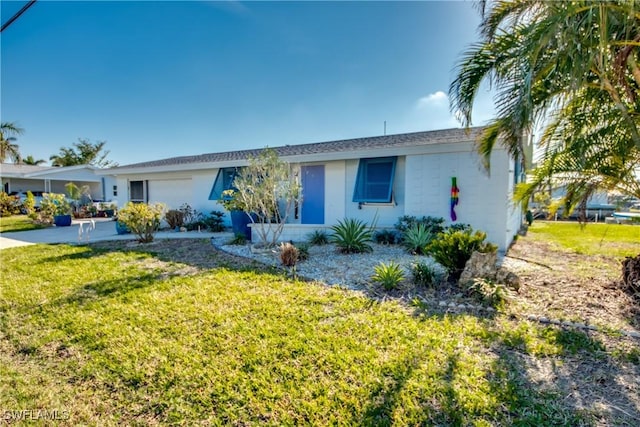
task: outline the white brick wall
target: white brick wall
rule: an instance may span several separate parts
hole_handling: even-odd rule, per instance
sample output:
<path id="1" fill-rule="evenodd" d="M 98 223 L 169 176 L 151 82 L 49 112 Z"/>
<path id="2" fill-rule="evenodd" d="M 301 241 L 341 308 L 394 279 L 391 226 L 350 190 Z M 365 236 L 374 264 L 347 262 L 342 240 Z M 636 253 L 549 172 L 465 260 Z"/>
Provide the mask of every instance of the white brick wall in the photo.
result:
<path id="1" fill-rule="evenodd" d="M 491 175 L 487 175 L 482 169 L 477 155 L 473 151 L 452 153 L 412 155 L 406 158 L 406 182 L 405 211 L 407 215 L 421 216 L 426 215 L 444 217 L 450 225 L 450 200 L 451 178 L 455 176 L 460 190 L 458 205 L 455 209 L 458 217 L 456 222 L 471 224 L 473 228 L 485 231 L 489 239 L 504 250 L 510 242 L 517 229 L 514 224 L 519 223 L 519 216 L 512 210 L 508 212 L 510 204 L 509 179 L 509 160 L 505 151 L 495 149 L 491 159 L 492 168 Z"/>

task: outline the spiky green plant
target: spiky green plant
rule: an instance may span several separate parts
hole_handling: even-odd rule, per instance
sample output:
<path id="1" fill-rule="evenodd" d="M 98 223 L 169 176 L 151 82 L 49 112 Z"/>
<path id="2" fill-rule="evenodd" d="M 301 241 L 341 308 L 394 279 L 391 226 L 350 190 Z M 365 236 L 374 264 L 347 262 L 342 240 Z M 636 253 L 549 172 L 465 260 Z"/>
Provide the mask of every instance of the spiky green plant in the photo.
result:
<path id="1" fill-rule="evenodd" d="M 432 265 L 424 263 L 417 263 L 412 265 L 411 272 L 413 277 L 413 281 L 416 285 L 427 286 L 433 286 L 438 279 L 438 274 Z"/>
<path id="2" fill-rule="evenodd" d="M 324 245 L 328 243 L 329 243 L 329 237 L 326 231 L 324 230 L 314 230 L 314 231 L 310 233 L 307 237 L 308 242 L 313 245 Z"/>
<path id="3" fill-rule="evenodd" d="M 425 247 L 434 239 L 435 235 L 429 228 L 421 224 L 416 224 L 407 229 L 404 233 L 404 236 L 402 244 L 410 253 L 421 255 L 425 254 Z"/>
<path id="4" fill-rule="evenodd" d="M 338 222 L 338 224 L 331 227 L 333 233 L 330 238 L 331 242 L 335 244 L 342 253 L 355 253 L 372 252 L 372 247 L 367 243 L 372 240 L 373 230 L 365 222 L 352 218 L 348 218 Z"/>
<path id="5" fill-rule="evenodd" d="M 397 289 L 402 281 L 404 280 L 404 273 L 401 267 L 397 262 L 392 261 L 387 264 L 381 263 L 374 267 L 374 274 L 371 278 L 372 281 L 381 284 L 385 290 L 390 290 Z"/>

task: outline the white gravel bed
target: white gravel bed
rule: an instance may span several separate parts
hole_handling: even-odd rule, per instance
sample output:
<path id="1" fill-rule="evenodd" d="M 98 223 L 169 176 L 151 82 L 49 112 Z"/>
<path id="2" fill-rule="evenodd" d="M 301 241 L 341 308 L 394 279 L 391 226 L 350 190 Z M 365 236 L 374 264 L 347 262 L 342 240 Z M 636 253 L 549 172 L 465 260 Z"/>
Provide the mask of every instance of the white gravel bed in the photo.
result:
<path id="1" fill-rule="evenodd" d="M 444 269 L 429 256 L 420 256 L 408 254 L 403 247 L 396 245 L 384 245 L 372 243 L 373 251 L 369 253 L 357 254 L 343 254 L 338 251 L 335 245 L 331 244 L 309 247 L 309 258 L 298 263 L 296 270 L 298 275 L 325 283 L 329 285 L 338 285 L 353 289 L 361 289 L 371 283 L 370 279 L 374 272 L 374 267 L 382 262 L 387 263 L 393 261 L 401 265 L 404 270 L 406 279 L 411 279 L 411 264 L 424 263 L 432 265 L 436 270 L 444 274 Z M 256 253 L 252 252 L 250 245 L 226 245 L 226 240 L 219 240 L 212 243 L 224 251 L 232 254 L 256 260 L 265 264 L 282 267 L 277 248 L 265 253 Z"/>

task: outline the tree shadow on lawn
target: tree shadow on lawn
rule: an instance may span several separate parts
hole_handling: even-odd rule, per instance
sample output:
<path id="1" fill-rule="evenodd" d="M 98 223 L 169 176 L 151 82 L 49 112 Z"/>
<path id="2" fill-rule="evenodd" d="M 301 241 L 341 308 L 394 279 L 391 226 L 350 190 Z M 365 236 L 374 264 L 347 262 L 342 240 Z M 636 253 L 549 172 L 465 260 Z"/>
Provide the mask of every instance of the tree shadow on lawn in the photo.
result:
<path id="1" fill-rule="evenodd" d="M 640 421 L 640 401 L 637 384 L 640 373 L 638 364 L 621 364 L 605 352 L 602 342 L 587 333 L 550 326 L 546 328 L 549 339 L 560 348 L 559 354 L 535 355 L 535 350 L 528 347 L 524 332 L 516 328 L 510 332 L 504 332 L 497 338 L 477 337 L 495 358 L 483 373 L 489 385 L 488 396 L 496 401 L 490 408 L 468 409 L 465 397 L 453 382 L 459 372 L 460 354 L 449 354 L 436 379 L 439 389 L 437 399 L 426 395 L 420 403 L 424 410 L 421 419 L 432 424 L 458 425 L 471 423 L 475 418 L 503 423 L 531 425 L 573 425 L 598 423 L 628 425 L 638 425 Z M 49 258 L 46 262 L 58 262 L 67 259 L 83 259 L 100 256 L 110 251 L 132 252 L 164 261 L 190 265 L 202 272 L 217 268 L 224 268 L 230 270 L 286 275 L 285 271 L 217 250 L 207 242 L 182 241 L 160 242 L 146 245 L 120 241 L 95 243 L 85 246 L 88 250 L 72 254 Z M 411 385 L 414 374 L 430 355 L 413 353 L 409 357 L 394 361 L 384 369 L 385 374 L 379 385 L 371 390 L 368 404 L 360 421 L 364 424 L 387 425 L 393 423 L 394 410 L 402 409 L 405 389 Z M 87 284 L 60 303 L 81 303 L 158 285 L 159 276 L 157 272 L 146 272 L 136 277 Z M 420 313 L 441 318 L 458 315 L 435 310 L 416 310 L 416 314 Z M 495 315 L 488 313 L 465 313 L 473 316 L 489 320 Z"/>
<path id="2" fill-rule="evenodd" d="M 135 259 L 140 262 L 122 268 L 137 268 L 139 273 L 111 280 L 95 280 L 78 287 L 72 294 L 56 302 L 60 304 L 82 304 L 100 299 L 124 294 L 139 289 L 156 287 L 167 279 L 176 276 L 201 274 L 214 269 L 224 268 L 231 271 L 248 272 L 256 272 L 280 275 L 286 274 L 283 270 L 217 250 L 212 245 L 201 243 L 194 246 L 195 241 L 188 239 L 181 240 L 157 240 L 150 244 L 144 244 L 128 241 L 110 241 L 79 245 L 82 250 L 73 253 L 42 258 L 36 262 L 40 264 L 55 264 L 67 261 L 95 259 L 99 262 L 99 258 L 113 251 L 140 255 Z M 185 266 L 194 267 L 188 269 L 180 268 Z"/>
<path id="3" fill-rule="evenodd" d="M 507 334 L 496 342 L 482 342 L 487 338 L 477 337 L 490 351 L 484 355 L 493 360 L 485 366 L 481 363 L 474 366 L 473 355 L 466 353 L 464 348 L 449 350 L 435 347 L 421 354 L 415 352 L 406 357 L 395 360 L 383 369 L 384 376 L 370 393 L 369 403 L 358 423 L 364 425 L 392 425 L 397 423 L 397 417 L 410 416 L 412 411 L 423 411 L 417 415 L 420 425 L 470 425 L 481 420 L 498 425 L 572 426 L 581 425 L 615 425 L 636 426 L 640 421 L 640 411 L 637 380 L 640 370 L 637 364 L 622 371 L 620 364 L 604 353 L 602 343 L 585 333 L 549 327 L 549 337 L 559 345 L 559 354 L 532 356 L 526 346 L 526 339 L 517 331 Z M 429 374 L 428 396 L 421 392 L 419 371 L 434 358 L 444 360 L 439 371 Z M 481 377 L 477 384 L 472 379 L 479 369 Z"/>

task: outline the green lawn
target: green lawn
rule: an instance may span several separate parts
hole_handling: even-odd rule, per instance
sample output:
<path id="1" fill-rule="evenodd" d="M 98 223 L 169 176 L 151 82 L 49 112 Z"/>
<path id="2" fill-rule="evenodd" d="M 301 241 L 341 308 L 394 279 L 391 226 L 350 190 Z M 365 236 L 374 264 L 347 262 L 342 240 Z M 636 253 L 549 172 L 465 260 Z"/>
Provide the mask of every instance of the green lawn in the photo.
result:
<path id="1" fill-rule="evenodd" d="M 282 276 L 222 266 L 207 270 L 163 260 L 146 251 L 110 251 L 88 247 L 38 245 L 4 250 L 0 271 L 0 411 L 33 409 L 60 410 L 67 424 L 210 424 L 417 425 L 577 425 L 591 420 L 589 413 L 578 410 L 559 391 L 538 385 L 526 374 L 529 361 L 550 360 L 560 365 L 579 355 L 584 360 L 601 360 L 604 346 L 581 333 L 499 318 L 429 313 L 390 302 L 375 302 L 355 292 L 288 280 Z"/>
<path id="2" fill-rule="evenodd" d="M 640 252 L 640 225 L 628 225 L 593 223 L 582 227 L 576 222 L 559 222 L 535 221 L 529 229 L 529 233 L 532 239 L 548 242 L 552 242 L 580 254 L 614 256 L 620 257 L 629 256 L 637 256 Z"/>
<path id="3" fill-rule="evenodd" d="M 30 219 L 25 215 L 15 215 L 17 216 L 4 217 L 0 217 L 0 233 L 9 232 L 24 231 L 37 229 L 44 228 L 44 226 L 36 223 Z"/>

